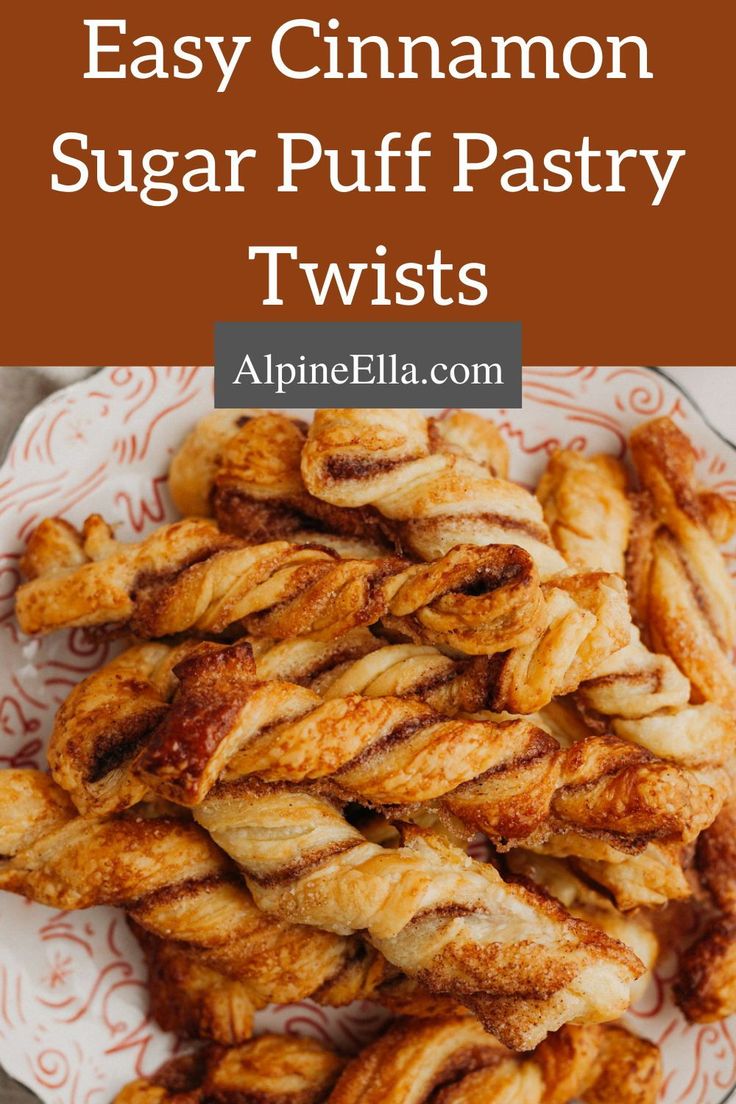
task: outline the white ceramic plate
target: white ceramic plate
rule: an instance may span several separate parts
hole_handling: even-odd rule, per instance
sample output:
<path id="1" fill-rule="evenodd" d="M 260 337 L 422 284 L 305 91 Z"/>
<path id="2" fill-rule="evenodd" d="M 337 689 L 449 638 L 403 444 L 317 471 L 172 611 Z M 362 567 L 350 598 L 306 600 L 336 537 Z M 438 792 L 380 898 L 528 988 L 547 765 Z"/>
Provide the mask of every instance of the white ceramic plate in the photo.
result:
<path id="1" fill-rule="evenodd" d="M 122 538 L 133 538 L 175 517 L 167 494 L 166 475 L 170 455 L 195 420 L 213 408 L 213 375 L 209 368 L 109 368 L 49 398 L 24 420 L 0 472 L 0 766 L 41 766 L 55 709 L 74 684 L 111 656 L 111 645 L 89 643 L 79 629 L 36 642 L 21 636 L 13 620 L 12 608 L 19 553 L 30 530 L 44 515 L 59 514 L 78 524 L 92 511 L 120 524 Z M 171 1053 L 174 1042 L 147 1019 L 142 960 L 121 913 L 109 908 L 61 914 L 8 894 L 0 894 L 0 1063 L 48 1104 L 107 1104 L 125 1080 L 151 1071 Z M 533 485 L 553 448 L 563 447 L 622 453 L 628 431 L 645 418 L 669 413 L 698 446 L 701 479 L 736 498 L 736 449 L 710 428 L 683 392 L 657 371 L 635 368 L 550 368 L 525 371 L 523 411 L 488 411 L 501 426 L 512 451 L 512 477 Z M 721 1104 L 736 1083 L 736 1019 L 710 1026 L 687 1025 L 671 1003 L 667 984 L 675 963 L 666 961 L 631 1017 L 633 1028 L 662 1044 L 666 1074 L 662 1100 L 667 1104 Z M 374 1034 L 383 1014 L 368 1003 L 335 1013 L 305 1002 L 260 1014 L 259 1026 L 309 1033 L 350 1048 Z M 736 549 L 730 557 L 736 571 Z"/>

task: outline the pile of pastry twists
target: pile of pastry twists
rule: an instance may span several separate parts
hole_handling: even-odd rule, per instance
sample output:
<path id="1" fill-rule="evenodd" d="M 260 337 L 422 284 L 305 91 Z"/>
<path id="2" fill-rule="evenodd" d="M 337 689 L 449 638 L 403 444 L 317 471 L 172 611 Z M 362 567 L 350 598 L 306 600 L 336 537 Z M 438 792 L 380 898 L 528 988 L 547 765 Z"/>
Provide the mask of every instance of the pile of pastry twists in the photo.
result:
<path id="1" fill-rule="evenodd" d="M 460 410 L 432 419 L 412 411 L 320 410 L 310 426 L 279 414 L 220 411 L 197 424 L 172 460 L 169 490 L 183 517 L 130 545 L 117 540 L 111 520 L 90 516 L 79 531 L 62 518 L 45 519 L 29 537 L 15 609 L 21 629 L 32 636 L 69 627 L 130 638 L 126 650 L 75 688 L 58 712 L 49 748 L 49 771 L 0 772 L 0 887 L 60 908 L 124 907 L 149 965 L 151 1012 L 164 1028 L 211 1044 L 121 1091 L 118 1104 L 255 1100 L 285 1104 L 537 1102 L 654 1102 L 662 1079 L 658 1049 L 614 1024 L 647 980 L 674 902 L 686 902 L 698 919 L 696 941 L 681 949 L 676 998 L 686 1016 L 701 1022 L 736 1012 L 736 672 L 736 605 L 720 546 L 736 532 L 736 505 L 696 481 L 693 445 L 669 418 L 644 423 L 631 434 L 631 474 L 616 458 L 561 451 L 551 456 L 534 495 L 508 479 L 507 446 L 491 422 Z M 307 997 L 333 1007 L 370 998 L 397 1017 L 376 1042 L 350 1061 L 309 1040 L 251 1035 L 258 1009 Z M 489 847 L 486 862 L 470 857 L 466 848 L 480 831 Z"/>

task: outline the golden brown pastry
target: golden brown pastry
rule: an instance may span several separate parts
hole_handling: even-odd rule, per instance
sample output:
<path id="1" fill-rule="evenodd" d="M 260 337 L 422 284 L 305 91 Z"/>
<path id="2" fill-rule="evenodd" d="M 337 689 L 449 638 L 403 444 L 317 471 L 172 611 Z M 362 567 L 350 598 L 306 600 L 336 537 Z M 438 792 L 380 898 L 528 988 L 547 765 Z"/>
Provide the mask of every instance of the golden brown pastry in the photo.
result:
<path id="1" fill-rule="evenodd" d="M 420 828 L 405 827 L 403 847 L 388 850 L 369 842 L 323 798 L 287 786 L 220 784 L 194 812 L 197 819 L 241 868 L 260 908 L 274 915 L 342 933 L 361 931 L 389 962 L 433 992 L 446 993 L 473 1009 L 490 1032 L 512 1047 L 526 1049 L 568 1020 L 591 1022 L 612 1018 L 628 1003 L 629 987 L 643 967 L 623 945 L 571 918 L 558 905 L 521 887 L 507 885 L 491 865 L 473 862 L 463 852 Z"/>
<path id="2" fill-rule="evenodd" d="M 624 914 L 615 907 L 609 896 L 592 885 L 589 879 L 580 877 L 573 864 L 555 858 L 524 851 L 513 851 L 505 858 L 505 865 L 509 871 L 528 880 L 552 895 L 574 916 L 590 923 L 629 946 L 644 964 L 647 972 L 633 986 L 633 998 L 637 998 L 648 984 L 659 954 L 659 941 L 647 914 L 641 911 Z"/>
<path id="3" fill-rule="evenodd" d="M 736 1012 L 736 799 L 731 799 L 714 823 L 699 839 L 696 855 L 696 864 L 702 884 L 709 894 L 716 913 L 707 923 L 702 934 L 680 958 L 679 976 L 675 986 L 675 999 L 690 1021 L 705 1023 L 722 1019 Z"/>
<path id="4" fill-rule="evenodd" d="M 305 423 L 278 413 L 247 411 L 218 412 L 201 420 L 191 432 L 173 458 L 169 474 L 169 486 L 174 503 L 182 514 L 213 515 L 222 529 L 252 543 L 278 539 L 301 540 L 303 532 L 314 531 L 326 538 L 357 540 L 385 550 L 395 546 L 391 534 L 378 513 L 370 508 L 358 511 L 343 510 L 321 502 L 306 491 L 300 474 L 300 459 L 308 427 Z"/>
<path id="5" fill-rule="evenodd" d="M 327 699 L 359 694 L 365 697 L 386 696 L 417 699 L 448 715 L 479 710 L 489 705 L 495 699 L 490 666 L 483 657 L 451 657 L 431 646 L 411 643 L 392 644 L 362 627 L 326 643 L 300 637 L 285 641 L 275 641 L 263 638 L 250 638 L 258 679 L 281 679 L 311 688 Z"/>
<path id="6" fill-rule="evenodd" d="M 79 812 L 99 815 L 120 811 L 142 800 L 148 791 L 135 768 L 152 731 L 168 712 L 168 704 L 179 682 L 171 669 L 198 645 L 191 640 L 173 648 L 160 642 L 135 645 L 82 681 L 63 703 L 56 716 L 48 750 L 49 764 L 56 782 L 70 794 Z M 256 674 L 262 679 L 277 678 L 313 688 L 327 699 L 358 692 L 366 696 L 416 697 L 451 716 L 487 706 L 493 695 L 488 662 L 481 658 L 450 658 L 428 645 L 389 645 L 366 629 L 358 629 L 328 642 L 304 638 L 282 641 L 252 638 L 250 642 L 257 658 Z"/>
<path id="7" fill-rule="evenodd" d="M 376 1041 L 347 1063 L 311 1039 L 267 1035 L 230 1051 L 215 1047 L 171 1060 L 152 1078 L 131 1083 L 117 1096 L 115 1104 L 253 1104 L 427 1104 L 565 1104 L 577 1097 L 591 1104 L 654 1104 L 661 1082 L 661 1064 L 658 1047 L 619 1027 L 564 1028 L 523 1059 L 515 1056 L 493 1041 L 473 1019 L 448 1017 L 434 1020 L 406 1019 L 396 1022 Z"/>
<path id="8" fill-rule="evenodd" d="M 703 498 L 695 476 L 696 452 L 686 435 L 668 418 L 659 418 L 638 427 L 629 438 L 632 455 L 645 499 L 643 515 L 635 529 L 630 558 L 630 581 L 635 615 L 652 647 L 671 656 L 682 672 L 689 678 L 700 700 L 713 701 L 733 711 L 736 694 L 736 672 L 730 658 L 736 642 L 736 607 L 732 583 L 713 534 L 726 535 L 734 525 L 736 507 L 712 493 Z"/>
<path id="9" fill-rule="evenodd" d="M 629 644 L 605 659 L 592 678 L 582 682 L 574 696 L 588 724 L 596 731 L 608 731 L 647 748 L 657 755 L 688 766 L 730 762 L 736 750 L 736 719 L 731 712 L 713 703 L 690 705 L 691 684 L 668 655 L 654 654 L 642 642 L 633 625 Z M 606 487 L 602 485 L 609 474 L 602 457 L 589 461 L 575 453 L 556 453 L 537 488 L 559 549 L 567 553 L 578 541 L 578 557 L 589 567 L 610 567 L 612 556 L 622 561 L 628 537 L 628 507 L 623 476 L 613 468 Z M 707 495 L 702 500 L 711 503 L 710 512 L 717 517 L 714 501 L 721 496 Z"/>
<path id="10" fill-rule="evenodd" d="M 391 526 L 374 508 L 344 509 L 321 500 L 307 492 L 301 476 L 300 463 L 308 426 L 279 413 L 217 412 L 199 422 L 173 458 L 168 482 L 176 507 L 184 514 L 213 514 L 222 528 L 254 542 L 283 537 L 302 540 L 305 529 L 394 545 L 397 537 Z M 507 476 L 508 451 L 496 428 L 487 420 L 465 411 L 451 411 L 441 418 L 428 420 L 427 449 L 432 452 L 464 456 L 484 466 L 492 475 Z"/>
<path id="11" fill-rule="evenodd" d="M 152 935 L 131 921 L 131 926 L 143 950 L 148 970 L 148 991 L 151 1015 L 165 1031 L 230 1046 L 246 1041 L 252 1034 L 254 1013 L 264 1007 L 265 1001 L 258 998 L 248 984 L 228 976 L 205 964 L 198 952 Z M 364 945 L 364 952 L 345 959 L 342 969 L 309 995 L 311 999 L 322 1005 L 341 1007 L 359 999 L 371 998 L 395 1014 L 426 1017 L 471 1015 L 468 1010 L 447 996 L 429 993 L 414 980 L 402 975 Z"/>
<path id="12" fill-rule="evenodd" d="M 563 749 L 551 735 L 522 719 L 499 722 L 481 717 L 447 718 L 415 699 L 350 695 L 324 701 L 310 689 L 280 681 L 259 681 L 246 642 L 226 647 L 206 643 L 179 663 L 174 672 L 182 682 L 170 708 L 143 748 L 137 770 L 159 795 L 182 804 L 200 803 L 219 778 L 231 781 L 256 776 L 270 782 L 310 783 L 338 802 L 354 801 L 395 814 L 420 806 L 459 819 L 471 832 L 482 829 L 499 848 L 542 842 L 553 833 L 569 833 L 570 853 L 576 853 L 577 836 L 588 842 L 583 854 L 608 857 L 611 849 L 631 854 L 642 850 L 650 838 L 690 842 L 717 814 L 719 794 L 728 777 L 720 770 L 687 771 L 654 758 L 644 750 L 610 737 L 594 737 Z M 95 758 L 93 748 L 81 758 Z"/>
<path id="13" fill-rule="evenodd" d="M 228 1049 L 214 1046 L 170 1060 L 151 1078 L 137 1080 L 125 1086 L 115 1098 L 114 1104 L 320 1104 L 326 1100 L 345 1063 L 345 1059 L 311 1038 L 265 1034 L 243 1045 Z"/>
<path id="14" fill-rule="evenodd" d="M 491 475 L 489 469 L 466 452 L 432 452 L 433 421 L 412 410 L 317 410 L 302 453 L 301 472 L 309 492 L 334 506 L 355 508 L 373 505 L 397 531 L 402 547 L 425 561 L 435 560 L 457 543 L 519 545 L 531 554 L 543 578 L 565 569 L 567 563 L 555 550 L 538 501 L 519 485 Z"/>
<path id="15" fill-rule="evenodd" d="M 348 410 L 318 410 L 302 454 L 302 474 L 310 492 L 338 508 L 374 506 L 395 529 L 404 549 L 426 561 L 436 559 L 455 543 L 517 545 L 530 553 L 545 584 L 546 608 L 542 619 L 543 629 L 540 639 L 515 651 L 498 666 L 497 679 L 506 710 L 533 713 L 557 695 L 569 693 L 602 662 L 629 641 L 630 621 L 620 580 L 608 572 L 595 571 L 572 575 L 554 545 L 539 502 L 521 486 L 492 476 L 487 467 L 471 458 L 470 453 L 432 452 L 432 421 L 413 411 Z"/>
<path id="16" fill-rule="evenodd" d="M 81 909 L 105 904 L 123 906 L 139 925 L 155 935 L 183 943 L 209 965 L 247 984 L 253 1000 L 293 1000 L 309 994 L 342 971 L 347 960 L 363 951 L 355 942 L 303 927 L 294 927 L 263 916 L 226 858 L 193 822 L 170 818 L 101 820 L 76 816 L 62 792 L 40 771 L 0 770 L 0 844 L 4 858 L 0 865 L 0 888 L 26 895 L 31 899 L 60 909 Z M 364 961 L 364 974 L 370 973 L 371 963 Z"/>
<path id="17" fill-rule="evenodd" d="M 79 813 L 101 815 L 126 809 L 144 800 L 148 788 L 135 771 L 136 756 L 149 739 L 151 731 L 166 716 L 167 704 L 179 683 L 171 669 L 196 646 L 193 641 L 174 647 L 159 643 L 147 643 L 130 648 L 77 685 L 58 709 L 48 749 L 48 762 L 55 781 L 69 794 Z"/>
<path id="18" fill-rule="evenodd" d="M 196 812 L 209 831 L 232 851 L 258 897 L 259 911 L 220 851 L 190 822 L 165 818 L 96 820 L 68 815 L 65 824 L 46 830 L 0 865 L 0 887 L 58 908 L 83 908 L 101 904 L 123 905 L 137 924 L 159 937 L 173 938 L 198 952 L 202 962 L 248 985 L 254 1006 L 271 999 L 287 1002 L 311 994 L 334 1003 L 347 995 L 341 976 L 351 958 L 349 997 L 368 996 L 387 977 L 382 963 L 349 934 L 364 931 L 389 961 L 433 992 L 448 994 L 476 1010 L 488 1027 L 513 1045 L 525 1048 L 573 1017 L 596 1021 L 616 1016 L 627 1006 L 629 986 L 643 967 L 625 946 L 568 916 L 560 906 L 521 887 L 507 886 L 492 866 L 472 862 L 464 853 L 417 829 L 410 829 L 406 846 L 390 851 L 369 842 L 326 801 L 291 789 L 262 787 L 258 794 L 240 788 L 213 794 Z M 0 772 L 0 823 L 14 822 L 5 805 L 24 806 L 32 823 L 48 823 L 39 811 L 49 806 L 48 782 L 37 771 Z M 24 838 L 20 828 L 10 828 L 5 843 Z M 294 926 L 288 918 L 299 915 L 310 927 Z"/>
<path id="19" fill-rule="evenodd" d="M 158 938 L 131 921 L 131 927 L 143 951 L 147 969 L 147 988 L 150 1014 L 164 1031 L 171 1031 L 178 1036 L 211 1041 L 227 1046 L 233 1046 L 248 1040 L 252 1034 L 254 1014 L 266 1003 L 256 996 L 248 984 L 223 974 L 202 961 L 198 953 L 170 941 Z"/>
<path id="20" fill-rule="evenodd" d="M 54 543 L 61 523 L 49 518 L 31 534 L 25 561 L 46 569 L 17 590 L 16 611 L 22 630 L 39 634 L 70 625 L 103 626 L 149 638 L 188 632 L 210 635 L 238 631 L 264 636 L 332 638 L 356 626 L 380 622 L 395 638 L 434 644 L 467 654 L 494 655 L 495 708 L 532 713 L 558 694 L 570 693 L 629 638 L 630 625 L 623 584 L 615 575 L 597 572 L 559 576 L 540 587 L 536 570 L 528 554 L 513 545 L 455 547 L 435 563 L 410 565 L 400 559 L 341 560 L 324 548 L 277 542 L 249 547 L 232 547 L 235 542 L 202 518 L 163 527 L 138 544 L 117 544 L 105 523 L 98 517 L 89 519 L 77 543 L 92 556 L 83 566 L 51 568 L 43 546 Z"/>
<path id="21" fill-rule="evenodd" d="M 611 895 L 618 909 L 625 911 L 638 908 L 657 908 L 671 901 L 683 900 L 691 896 L 693 889 L 686 872 L 684 848 L 678 844 L 653 841 L 639 854 L 628 858 L 624 861 L 614 861 L 574 857 L 569 860 L 573 868 L 580 871 L 583 876 L 603 888 Z M 565 855 L 569 853 L 564 847 L 557 851 L 547 843 L 540 850 Z"/>
<path id="22" fill-rule="evenodd" d="M 626 475 L 622 465 L 613 457 L 605 455 L 586 457 L 570 450 L 560 450 L 552 455 L 536 491 L 555 545 L 571 565 L 591 570 L 604 570 L 623 575 L 631 521 L 631 509 L 626 493 Z"/>
<path id="23" fill-rule="evenodd" d="M 120 544 L 99 516 L 89 518 L 77 540 L 90 559 L 80 566 L 52 568 L 44 557 L 45 573 L 37 573 L 39 550 L 67 524 L 48 518 L 31 534 L 24 562 L 33 564 L 33 577 L 16 592 L 16 612 L 22 630 L 33 635 L 72 625 L 115 626 L 147 639 L 181 633 L 220 634 L 231 628 L 261 636 L 333 638 L 354 627 L 385 619 L 388 627 L 406 638 L 475 654 L 494 654 L 526 644 L 540 635 L 543 597 L 532 561 L 522 550 L 510 547 L 453 549 L 437 563 L 412 565 L 396 557 L 367 560 L 342 560 L 325 548 L 295 545 L 282 541 L 247 547 L 222 533 L 207 519 L 190 519 L 160 528 L 136 544 Z"/>

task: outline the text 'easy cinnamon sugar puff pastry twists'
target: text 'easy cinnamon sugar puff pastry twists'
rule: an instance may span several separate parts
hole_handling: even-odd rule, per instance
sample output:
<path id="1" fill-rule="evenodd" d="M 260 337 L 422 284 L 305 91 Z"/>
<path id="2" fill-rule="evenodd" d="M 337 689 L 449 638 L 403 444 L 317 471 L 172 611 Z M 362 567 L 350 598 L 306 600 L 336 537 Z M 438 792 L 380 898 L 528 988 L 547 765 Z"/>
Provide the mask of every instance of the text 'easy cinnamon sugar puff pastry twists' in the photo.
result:
<path id="1" fill-rule="evenodd" d="M 403 1019 L 390 1027 L 381 1037 L 349 1061 L 311 1039 L 268 1035 L 231 1050 L 216 1046 L 171 1060 L 153 1077 L 130 1083 L 118 1096 L 114 1104 L 186 1104 L 201 1104 L 214 1099 L 220 1104 L 361 1104 L 567 1104 L 575 1098 L 594 1104 L 654 1104 L 661 1081 L 661 1061 L 657 1047 L 620 1027 L 564 1028 L 526 1057 L 515 1056 L 493 1041 L 472 1018 L 445 1017 L 432 1020 Z"/>

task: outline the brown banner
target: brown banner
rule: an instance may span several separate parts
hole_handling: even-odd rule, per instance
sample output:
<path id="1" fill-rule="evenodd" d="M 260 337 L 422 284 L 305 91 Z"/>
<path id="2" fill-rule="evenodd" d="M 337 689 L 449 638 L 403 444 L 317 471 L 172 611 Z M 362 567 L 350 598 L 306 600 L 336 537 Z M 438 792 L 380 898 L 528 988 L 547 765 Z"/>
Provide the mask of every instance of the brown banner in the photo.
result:
<path id="1" fill-rule="evenodd" d="M 475 4 L 362 3 L 123 2 L 66 0 L 64 4 L 14 4 L 4 18 L 4 314 L 0 358 L 3 363 L 211 363 L 217 320 L 377 320 L 522 321 L 525 363 L 732 363 L 734 141 L 732 137 L 734 7 L 722 1 L 691 5 L 620 0 Z M 312 135 L 290 143 L 294 161 L 315 165 L 292 172 L 296 192 L 280 191 L 289 144 L 279 133 Z M 269 296 L 266 254 L 249 257 L 250 247 L 294 247 L 271 262 L 279 274 Z M 523 46 L 493 42 L 511 36 L 548 38 L 529 47 L 528 64 L 536 79 L 523 78 Z M 144 199 L 146 154 L 157 149 L 179 154 L 148 161 L 156 176 Z M 470 162 L 494 161 L 467 173 L 473 191 L 460 191 L 463 150 Z M 273 35 L 294 19 L 313 22 L 283 31 L 279 65 L 272 56 Z M 91 65 L 102 72 L 124 67 L 125 79 L 83 77 Z M 378 36 L 356 59 L 351 37 Z M 366 150 L 364 176 L 357 178 L 352 149 Z M 428 39 L 413 47 L 408 76 L 403 37 Z M 67 188 L 90 176 L 79 191 L 52 191 L 52 173 Z M 127 190 L 102 191 L 95 180 L 98 169 L 108 188 L 127 182 Z M 125 27 L 85 25 L 84 20 L 125 21 Z M 341 189 L 360 179 L 365 190 L 335 190 L 329 171 Z M 106 50 L 90 55 L 91 34 Z M 329 263 L 341 266 L 325 289 Z M 395 77 L 379 79 L 380 64 Z M 343 304 L 337 279 L 352 302 Z"/>

